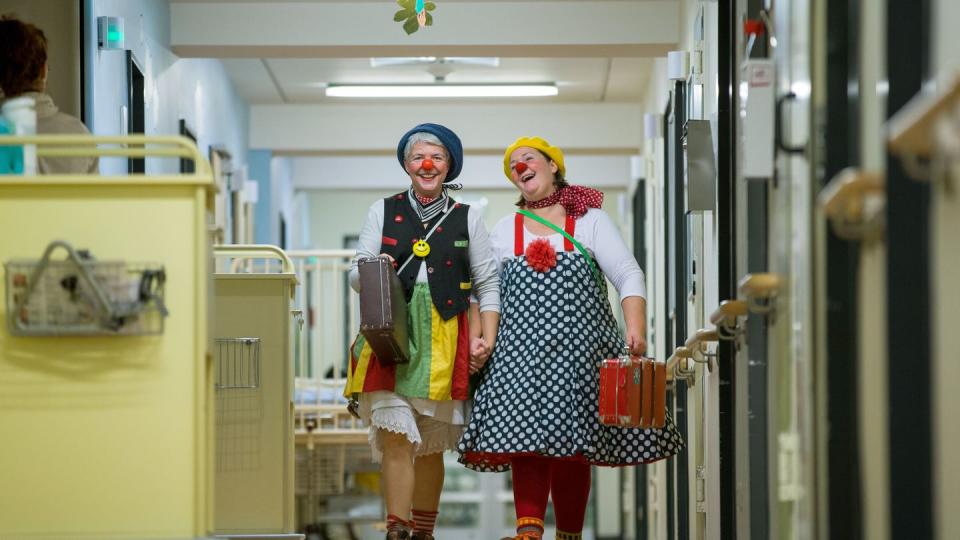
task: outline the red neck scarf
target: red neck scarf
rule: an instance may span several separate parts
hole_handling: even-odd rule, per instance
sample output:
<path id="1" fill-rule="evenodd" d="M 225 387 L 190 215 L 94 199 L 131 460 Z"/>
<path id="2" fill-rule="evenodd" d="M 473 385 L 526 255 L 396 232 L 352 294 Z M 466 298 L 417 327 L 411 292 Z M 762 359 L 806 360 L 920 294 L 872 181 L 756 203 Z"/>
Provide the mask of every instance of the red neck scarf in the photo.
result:
<path id="1" fill-rule="evenodd" d="M 436 200 L 437 197 L 430 197 L 424 196 L 414 191 L 414 195 L 421 204 L 425 206 Z"/>
<path id="2" fill-rule="evenodd" d="M 525 207 L 529 209 L 544 208 L 559 203 L 565 208 L 567 214 L 575 219 L 582 217 L 586 212 L 588 208 L 600 208 L 603 200 L 603 193 L 595 189 L 577 185 L 569 185 L 556 191 L 552 195 L 537 201 L 525 201 Z"/>

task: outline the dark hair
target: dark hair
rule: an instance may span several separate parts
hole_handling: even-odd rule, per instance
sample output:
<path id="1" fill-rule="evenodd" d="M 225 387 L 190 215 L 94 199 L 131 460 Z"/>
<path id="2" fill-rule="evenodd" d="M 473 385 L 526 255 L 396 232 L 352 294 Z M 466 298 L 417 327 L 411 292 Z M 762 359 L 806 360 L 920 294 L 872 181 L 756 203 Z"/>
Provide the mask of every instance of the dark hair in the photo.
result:
<path id="1" fill-rule="evenodd" d="M 554 175 L 554 185 L 557 191 L 569 185 L 563 176 L 563 174 L 558 170 Z M 516 206 L 521 208 L 524 207 L 526 202 L 522 195 L 521 195 L 516 203 Z M 554 161 L 550 157 L 543 152 L 538 149 L 535 150 L 539 153 L 549 162 Z"/>
<path id="2" fill-rule="evenodd" d="M 41 90 L 35 86 L 42 76 L 44 66 L 47 61 L 47 40 L 42 30 L 32 24 L 18 20 L 11 14 L 0 16 L 0 88 L 7 97 L 13 97 L 32 90 Z"/>

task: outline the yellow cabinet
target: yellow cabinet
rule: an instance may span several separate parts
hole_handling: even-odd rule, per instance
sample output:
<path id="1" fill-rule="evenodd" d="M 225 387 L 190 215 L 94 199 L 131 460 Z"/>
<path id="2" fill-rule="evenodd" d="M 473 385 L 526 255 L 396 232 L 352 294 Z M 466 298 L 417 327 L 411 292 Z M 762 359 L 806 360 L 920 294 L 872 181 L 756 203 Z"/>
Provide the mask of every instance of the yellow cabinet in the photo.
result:
<path id="1" fill-rule="evenodd" d="M 152 336 L 14 337 L 8 331 L 6 306 L 0 306 L 0 433 L 0 538 L 194 538 L 209 533 L 212 506 L 209 474 L 212 457 L 208 419 L 211 391 L 207 322 L 210 249 L 206 229 L 206 200 L 211 183 L 209 168 L 192 144 L 181 138 L 140 137 L 41 136 L 28 138 L 37 145 L 38 155 L 77 155 L 80 151 L 99 155 L 188 157 L 195 160 L 197 173 L 191 175 L 118 177 L 55 175 L 39 177 L 0 176 L 0 263 L 16 259 L 38 259 L 50 241 L 61 239 L 104 260 L 153 261 L 166 269 L 165 300 L 169 312 L 161 334 Z M 148 145 L 140 148 L 94 148 L 93 143 Z M 5 279 L 0 281 L 0 298 L 5 297 Z"/>
<path id="2" fill-rule="evenodd" d="M 291 306 L 296 280 L 292 266 L 282 251 L 272 246 L 218 246 L 215 250 L 217 257 L 232 258 L 233 264 L 214 275 L 215 317 L 212 331 L 216 342 L 214 355 L 216 456 L 214 529 L 218 535 L 292 533 L 294 525 L 293 347 L 294 317 Z M 251 272 L 251 259 L 279 258 L 282 263 L 278 272 Z"/>

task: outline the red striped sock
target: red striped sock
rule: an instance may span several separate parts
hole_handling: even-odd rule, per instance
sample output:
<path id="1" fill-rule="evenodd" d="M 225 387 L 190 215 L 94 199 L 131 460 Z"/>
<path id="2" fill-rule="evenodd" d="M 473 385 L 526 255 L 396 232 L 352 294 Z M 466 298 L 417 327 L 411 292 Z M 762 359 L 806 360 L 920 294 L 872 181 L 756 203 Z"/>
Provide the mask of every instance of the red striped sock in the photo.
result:
<path id="1" fill-rule="evenodd" d="M 434 530 L 438 514 L 438 511 L 429 511 L 413 509 L 412 514 L 414 526 L 414 532 L 426 533 L 432 535 Z"/>
<path id="2" fill-rule="evenodd" d="M 401 518 L 393 514 L 387 514 L 387 531 L 400 530 L 409 532 L 412 527 L 412 522 Z"/>

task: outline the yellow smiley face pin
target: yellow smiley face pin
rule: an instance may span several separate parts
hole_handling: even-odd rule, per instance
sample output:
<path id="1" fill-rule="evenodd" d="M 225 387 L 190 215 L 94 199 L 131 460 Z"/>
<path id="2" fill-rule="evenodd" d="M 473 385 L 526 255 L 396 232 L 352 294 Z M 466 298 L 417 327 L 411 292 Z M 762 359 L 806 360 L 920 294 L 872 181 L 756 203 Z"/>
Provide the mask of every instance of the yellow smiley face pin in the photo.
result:
<path id="1" fill-rule="evenodd" d="M 422 258 L 428 256 L 430 252 L 430 247 L 428 243 L 424 240 L 420 240 L 414 243 L 412 250 L 415 255 Z"/>

